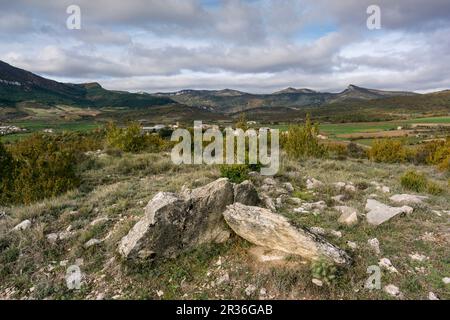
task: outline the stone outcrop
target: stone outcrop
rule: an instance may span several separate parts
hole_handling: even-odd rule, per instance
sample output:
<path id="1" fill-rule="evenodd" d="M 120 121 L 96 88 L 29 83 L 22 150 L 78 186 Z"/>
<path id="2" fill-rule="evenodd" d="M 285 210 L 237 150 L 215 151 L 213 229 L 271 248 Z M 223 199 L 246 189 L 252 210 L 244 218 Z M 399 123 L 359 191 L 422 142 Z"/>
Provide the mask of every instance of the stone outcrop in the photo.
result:
<path id="1" fill-rule="evenodd" d="M 414 209 L 408 206 L 398 207 L 391 207 L 384 204 L 376 200 L 372 199 L 368 199 L 366 205 L 366 209 L 368 212 L 366 217 L 369 224 L 377 226 L 383 223 L 400 214 L 404 213 L 408 214 L 412 213 Z"/>
<path id="2" fill-rule="evenodd" d="M 256 207 L 246 206 L 238 203 L 228 206 L 226 211 L 223 214 L 226 221 L 233 231 L 243 238 L 254 244 L 292 254 L 298 255 L 311 260 L 316 260 L 322 257 L 326 258 L 339 265 L 349 265 L 351 261 L 350 257 L 342 250 L 328 242 L 323 238 L 314 234 L 306 229 L 291 224 L 286 218 L 267 209 Z"/>
<path id="3" fill-rule="evenodd" d="M 119 253 L 125 258 L 139 257 L 143 258 L 174 257 L 181 252 L 201 244 L 211 242 L 222 242 L 228 239 L 230 232 L 223 219 L 222 213 L 228 205 L 234 203 L 234 187 L 227 179 L 220 179 L 203 187 L 192 190 L 185 190 L 180 194 L 160 192 L 146 206 L 144 216 L 119 243 Z"/>
<path id="4" fill-rule="evenodd" d="M 252 182 L 247 180 L 239 184 L 234 185 L 234 202 L 238 202 L 243 204 L 245 205 L 249 205 L 254 206 L 259 204 L 260 200 L 257 192 Z"/>
<path id="5" fill-rule="evenodd" d="M 406 194 L 398 194 L 391 197 L 390 198 L 391 201 L 397 204 L 416 205 L 422 204 L 424 200 L 427 200 L 428 198 L 427 196 L 423 196 Z"/>

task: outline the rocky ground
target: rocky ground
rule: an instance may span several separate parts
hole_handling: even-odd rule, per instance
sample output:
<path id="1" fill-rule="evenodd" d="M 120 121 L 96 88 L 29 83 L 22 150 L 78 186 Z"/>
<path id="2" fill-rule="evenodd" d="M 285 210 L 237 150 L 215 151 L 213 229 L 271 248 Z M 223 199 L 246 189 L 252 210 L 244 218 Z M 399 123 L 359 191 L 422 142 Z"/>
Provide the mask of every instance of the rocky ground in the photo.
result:
<path id="1" fill-rule="evenodd" d="M 236 185 L 219 177 L 219 169 L 208 166 L 174 166 L 168 154 L 110 155 L 99 152 L 90 154 L 91 159 L 83 170 L 83 187 L 62 196 L 31 205 L 0 209 L 0 297 L 24 299 L 348 299 L 450 299 L 449 232 L 450 196 L 448 191 L 438 196 L 426 194 L 416 195 L 402 189 L 398 178 L 411 166 L 376 164 L 363 160 L 310 160 L 303 162 L 283 160 L 282 169 L 276 177 L 268 178 L 252 172 L 249 181 Z M 380 288 L 369 290 L 364 286 L 374 267 L 381 269 Z M 414 167 L 439 183 L 446 184 L 448 177 L 430 167 Z M 80 289 L 69 289 L 66 282 L 74 268 L 82 273 Z"/>

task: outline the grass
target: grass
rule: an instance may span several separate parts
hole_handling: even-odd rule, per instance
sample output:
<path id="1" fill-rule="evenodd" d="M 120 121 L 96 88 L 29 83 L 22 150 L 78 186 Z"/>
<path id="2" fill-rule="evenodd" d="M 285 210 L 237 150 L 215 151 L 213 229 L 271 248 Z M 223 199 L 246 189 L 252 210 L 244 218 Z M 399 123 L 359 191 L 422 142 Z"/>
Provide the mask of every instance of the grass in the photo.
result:
<path id="1" fill-rule="evenodd" d="M 318 215 L 302 215 L 293 213 L 292 207 L 284 206 L 280 212 L 293 221 L 303 226 L 319 226 L 326 229 L 342 231 L 342 239 L 327 235 L 329 241 L 351 252 L 347 246 L 346 241 L 356 242 L 359 248 L 353 253 L 354 265 L 348 270 L 338 270 L 337 277 L 330 286 L 319 288 L 311 283 L 312 276 L 309 264 L 298 258 L 290 259 L 287 264 L 273 265 L 256 261 L 250 250 L 253 246 L 235 235 L 223 245 L 207 245 L 182 255 L 177 259 L 160 261 L 153 264 L 130 264 L 121 262 L 117 254 L 117 243 L 142 215 L 145 204 L 159 191 L 179 191 L 184 184 L 192 188 L 211 182 L 220 176 L 219 168 L 203 166 L 173 166 L 168 153 L 144 154 L 94 155 L 83 173 L 83 187 L 54 199 L 48 199 L 32 205 L 5 208 L 11 219 L 0 220 L 0 296 L 7 289 L 12 290 L 14 298 L 93 299 L 102 294 L 105 298 L 144 299 L 258 299 L 261 288 L 267 291 L 265 298 L 288 299 L 389 299 L 382 291 L 368 291 L 360 288 L 367 277 L 366 267 L 376 264 L 381 257 L 388 257 L 399 271 L 398 275 L 383 272 L 382 285 L 392 283 L 398 286 L 408 299 L 426 299 L 429 290 L 443 298 L 450 298 L 449 290 L 442 284 L 442 278 L 450 274 L 448 243 L 446 236 L 447 217 L 434 215 L 429 209 L 449 209 L 448 193 L 430 196 L 429 208 L 419 206 L 412 215 L 396 218 L 377 228 L 370 227 L 361 216 L 359 224 L 352 227 L 340 226 L 337 221 L 339 214 L 330 208 Z M 367 194 L 378 192 L 369 184 L 373 180 L 388 186 L 396 193 L 408 192 L 400 185 L 400 176 L 414 166 L 404 164 L 391 165 L 372 163 L 366 160 L 307 160 L 300 163 L 283 158 L 281 171 L 276 178 L 281 181 L 291 181 L 296 187 L 296 196 L 306 201 L 326 200 L 329 205 L 333 205 L 331 197 L 338 194 L 331 183 L 342 181 L 368 186 L 367 190 L 346 195 L 346 204 L 363 213 Z M 60 266 L 60 262 L 67 260 L 69 265 L 81 258 L 83 262 L 81 268 L 87 277 L 81 291 L 68 291 L 64 284 L 65 267 Z M 46 239 L 46 234 L 65 231 L 70 227 L 74 236 L 50 246 Z M 314 194 L 304 191 L 304 181 L 307 176 L 326 182 L 325 186 Z M 448 178 L 431 167 L 413 167 L 418 171 L 437 182 L 444 183 Z M 11 233 L 7 231 L 23 219 L 32 219 L 33 228 L 23 233 Z M 367 240 L 375 237 L 379 239 L 383 256 L 376 257 L 367 244 Z M 430 259 L 424 262 L 412 261 L 408 255 L 414 252 L 425 254 Z M 104 240 L 100 245 L 87 249 L 83 245 L 92 238 Z M 437 242 L 423 241 L 422 236 L 427 232 L 434 233 Z M 109 219 L 103 224 L 92 226 L 91 222 L 101 216 Z M 251 296 L 246 295 L 245 288 L 253 284 L 257 289 Z M 229 281 L 217 284 L 216 280 L 228 274 Z M 379 194 L 379 200 L 389 204 L 388 195 Z M 424 267 L 424 274 L 415 270 Z"/>

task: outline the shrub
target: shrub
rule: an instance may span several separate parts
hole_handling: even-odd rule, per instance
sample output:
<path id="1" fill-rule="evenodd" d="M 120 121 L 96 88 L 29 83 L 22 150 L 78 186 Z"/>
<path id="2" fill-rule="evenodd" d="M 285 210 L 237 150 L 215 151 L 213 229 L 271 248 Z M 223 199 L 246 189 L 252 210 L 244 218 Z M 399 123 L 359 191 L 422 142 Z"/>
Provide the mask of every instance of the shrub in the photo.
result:
<path id="1" fill-rule="evenodd" d="M 444 191 L 444 189 L 438 184 L 434 182 L 428 182 L 427 187 L 427 192 L 430 194 L 435 195 L 439 195 L 443 193 Z"/>
<path id="2" fill-rule="evenodd" d="M 300 159 L 310 157 L 315 157 L 319 158 L 325 156 L 327 152 L 325 147 L 319 143 L 317 136 L 319 132 L 318 126 L 317 124 L 313 125 L 308 114 L 304 126 L 299 125 L 295 125 L 289 126 L 288 131 L 283 140 L 283 145 L 286 152 L 289 157 L 295 159 Z"/>
<path id="3" fill-rule="evenodd" d="M 353 142 L 352 142 L 347 145 L 347 152 L 350 157 L 359 159 L 368 157 L 367 156 L 367 153 L 362 147 L 357 144 Z"/>
<path id="4" fill-rule="evenodd" d="M 393 163 L 397 163 L 406 161 L 407 157 L 407 151 L 402 142 L 397 140 L 382 139 L 384 140 L 376 140 L 373 144 L 372 148 L 369 150 L 368 155 L 369 159 L 376 162 Z"/>
<path id="5" fill-rule="evenodd" d="M 8 203 L 10 198 L 12 194 L 13 173 L 15 165 L 12 156 L 8 150 L 4 146 L 0 140 L 0 203 Z"/>
<path id="6" fill-rule="evenodd" d="M 145 136 L 141 132 L 141 126 L 137 123 L 132 123 L 126 128 L 121 128 L 117 127 L 114 123 L 109 123 L 106 128 L 106 139 L 108 146 L 117 148 L 126 152 L 138 152 L 144 150 L 145 146 Z"/>
<path id="7" fill-rule="evenodd" d="M 422 174 L 418 173 L 412 170 L 407 172 L 401 177 L 401 184 L 405 189 L 417 192 L 422 192 L 426 190 L 428 183 L 426 177 Z"/>
<path id="8" fill-rule="evenodd" d="M 79 185 L 80 181 L 76 170 L 77 160 L 81 157 L 79 151 L 74 146 L 66 142 L 64 135 L 52 136 L 48 136 L 40 134 L 36 134 L 26 139 L 22 140 L 11 146 L 10 150 L 14 161 L 14 167 L 12 172 L 11 195 L 8 200 L 13 203 L 22 203 L 27 204 L 48 197 L 52 197 L 76 187 Z"/>
<path id="9" fill-rule="evenodd" d="M 448 137 L 446 141 L 431 141 L 424 144 L 417 148 L 412 161 L 417 164 L 425 164 L 436 165 L 440 169 L 446 171 L 450 171 L 450 137 Z"/>
<path id="10" fill-rule="evenodd" d="M 324 259 L 320 259 L 322 260 L 315 261 L 312 263 L 311 268 L 311 273 L 313 278 L 321 281 L 325 284 L 329 285 L 333 283 L 336 278 L 337 270 L 336 266 Z"/>
<path id="11" fill-rule="evenodd" d="M 224 165 L 220 166 L 221 177 L 229 178 L 231 182 L 236 183 L 240 183 L 248 179 L 249 178 L 248 174 L 250 170 L 249 166 L 244 164 L 237 164 L 233 165 Z"/>
<path id="12" fill-rule="evenodd" d="M 344 144 L 334 143 L 329 143 L 327 146 L 327 152 L 333 155 L 339 160 L 344 160 L 349 156 L 347 148 Z"/>

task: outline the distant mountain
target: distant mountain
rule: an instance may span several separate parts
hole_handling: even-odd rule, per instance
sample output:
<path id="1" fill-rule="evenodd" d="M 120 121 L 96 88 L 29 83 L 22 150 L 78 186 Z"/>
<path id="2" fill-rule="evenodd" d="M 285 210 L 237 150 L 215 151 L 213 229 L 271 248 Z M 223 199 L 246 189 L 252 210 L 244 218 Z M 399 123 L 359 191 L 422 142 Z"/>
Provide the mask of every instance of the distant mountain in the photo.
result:
<path id="1" fill-rule="evenodd" d="M 168 97 L 157 97 L 150 95 L 143 95 L 124 92 L 106 90 L 97 83 L 78 84 L 62 83 L 47 79 L 27 71 L 12 66 L 4 62 L 0 61 L 0 106 L 14 107 L 17 103 L 26 102 L 35 102 L 46 105 L 56 105 L 61 104 L 85 107 L 127 107 L 131 108 L 148 107 L 156 105 L 163 105 L 176 103 Z"/>
<path id="2" fill-rule="evenodd" d="M 353 100 L 367 100 L 380 99 L 389 97 L 402 96 L 414 96 L 419 94 L 411 92 L 395 91 L 386 91 L 371 89 L 364 88 L 353 85 L 349 85 L 347 89 L 333 97 L 332 100 L 334 102 L 338 101 Z"/>
<path id="3" fill-rule="evenodd" d="M 237 117 L 242 113 L 246 113 L 249 119 L 269 121 L 290 121 L 303 118 L 307 112 L 322 121 L 371 121 L 432 114 L 445 115 L 450 113 L 450 90 L 427 94 L 419 94 L 411 92 L 376 90 L 350 85 L 340 93 L 319 92 L 304 88 L 289 88 L 270 94 L 253 94 L 231 89 L 217 90 L 184 90 L 173 92 L 149 94 L 144 92 L 134 93 L 106 90 L 98 83 L 70 84 L 50 80 L 0 61 L 0 120 L 5 120 L 30 116 L 39 117 L 42 112 L 35 113 L 34 109 L 61 109 L 60 106 L 68 105 L 83 108 L 100 109 L 102 115 L 110 117 L 115 115 L 121 119 L 130 119 L 134 117 L 138 119 L 178 120 L 189 119 L 218 119 L 223 120 Z"/>
<path id="4" fill-rule="evenodd" d="M 304 88 L 298 89 L 290 87 L 272 94 L 252 94 L 228 89 L 222 90 L 184 90 L 176 92 L 166 93 L 157 93 L 156 96 L 169 97 L 177 102 L 191 106 L 202 106 L 219 112 L 232 113 L 263 108 L 301 108 L 307 106 L 320 106 L 338 102 L 353 101 L 362 101 L 399 96 L 414 96 L 418 94 L 410 92 L 402 92 L 386 91 L 362 88 L 351 84 L 347 89 L 339 93 L 318 92 L 313 90 Z"/>
<path id="5" fill-rule="evenodd" d="M 316 93 L 316 91 L 310 89 L 304 88 L 298 89 L 290 87 L 287 88 L 273 93 L 274 95 L 279 94 L 293 94 L 300 93 L 300 94 L 307 93 L 305 94 L 312 93 Z"/>

